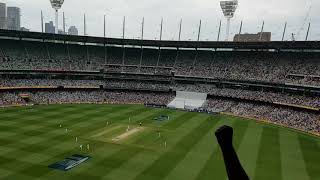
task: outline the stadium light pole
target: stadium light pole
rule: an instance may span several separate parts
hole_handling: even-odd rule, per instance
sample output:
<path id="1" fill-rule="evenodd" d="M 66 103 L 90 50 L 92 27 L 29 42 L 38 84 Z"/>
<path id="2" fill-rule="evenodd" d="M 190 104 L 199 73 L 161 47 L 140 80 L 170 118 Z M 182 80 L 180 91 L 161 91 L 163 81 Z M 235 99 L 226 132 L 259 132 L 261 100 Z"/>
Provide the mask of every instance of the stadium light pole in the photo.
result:
<path id="1" fill-rule="evenodd" d="M 160 66 L 159 65 L 159 63 L 161 56 L 161 48 L 159 45 L 158 50 L 158 57 L 156 67 Z M 161 18 L 160 31 L 160 35 L 159 39 L 161 42 L 162 38 L 163 24 L 163 18 Z M 157 69 L 156 70 L 157 72 Z"/>
<path id="2" fill-rule="evenodd" d="M 64 34 L 66 34 L 65 21 L 65 13 L 63 11 L 63 30 Z"/>
<path id="3" fill-rule="evenodd" d="M 141 42 L 141 46 L 140 49 L 141 47 L 140 60 L 139 67 L 139 71 L 141 71 L 142 62 L 143 58 L 143 46 Z M 145 39 L 144 38 L 144 17 L 142 18 L 141 29 L 141 40 Z"/>
<path id="4" fill-rule="evenodd" d="M 309 23 L 306 35 L 305 41 L 309 40 L 308 39 L 310 29 L 311 23 L 309 21 Z"/>
<path id="5" fill-rule="evenodd" d="M 123 26 L 122 39 L 125 39 L 125 29 L 126 17 L 124 15 L 123 20 Z"/>
<path id="6" fill-rule="evenodd" d="M 87 34 L 86 29 L 86 15 L 85 12 L 83 18 L 84 16 L 84 36 L 88 35 Z"/>
<path id="7" fill-rule="evenodd" d="M 200 18 L 198 33 L 197 40 L 198 41 L 200 41 L 201 27 L 202 22 Z M 197 62 L 198 51 L 198 47 L 195 48 L 196 52 L 196 55 L 195 55 L 192 67 L 195 68 L 196 60 Z M 190 70 L 190 74 L 192 72 L 191 68 Z"/>
<path id="8" fill-rule="evenodd" d="M 239 30 L 239 34 L 241 34 L 242 30 L 243 22 L 241 21 Z"/>
<path id="9" fill-rule="evenodd" d="M 43 34 L 44 32 L 43 19 L 43 11 L 41 9 L 41 28 Z"/>
<path id="10" fill-rule="evenodd" d="M 284 37 L 286 32 L 287 25 L 287 21 L 286 23 L 285 21 L 284 28 L 282 36 L 282 41 L 284 41 Z"/>
<path id="11" fill-rule="evenodd" d="M 265 22 L 263 21 L 261 29 L 260 34 L 259 40 L 262 41 L 262 34 L 264 30 L 264 26 Z"/>
<path id="12" fill-rule="evenodd" d="M 182 26 L 182 19 L 181 17 L 179 28 L 179 33 L 178 40 L 180 41 L 181 40 L 181 36 Z"/>
<path id="13" fill-rule="evenodd" d="M 107 61 L 108 57 L 106 43 L 107 43 L 106 40 L 106 15 L 104 15 L 104 56 L 105 64 L 107 64 Z"/>
<path id="14" fill-rule="evenodd" d="M 50 0 L 51 5 L 52 7 L 55 11 L 55 33 L 58 33 L 58 15 L 59 17 L 58 11 L 62 6 L 64 2 L 64 0 Z"/>
<path id="15" fill-rule="evenodd" d="M 142 18 L 141 29 L 141 40 L 145 39 L 144 38 L 144 17 Z"/>
<path id="16" fill-rule="evenodd" d="M 106 36 L 106 15 L 104 15 L 104 34 L 103 32 L 104 35 L 104 39 Z"/>
<path id="17" fill-rule="evenodd" d="M 239 31 L 237 40 L 238 42 L 242 31 L 243 22 L 241 21 L 239 29 Z"/>
<path id="18" fill-rule="evenodd" d="M 162 38 L 163 24 L 163 18 L 161 18 L 160 31 L 160 35 L 159 39 L 161 42 Z"/>
<path id="19" fill-rule="evenodd" d="M 201 40 L 200 39 L 201 27 L 202 21 L 200 19 L 198 32 L 197 41 Z"/>
<path id="20" fill-rule="evenodd" d="M 122 73 L 124 69 L 123 65 L 124 67 L 125 61 L 125 45 L 123 44 L 122 46 L 123 50 L 122 61 L 122 66 L 121 71 Z M 124 15 L 123 20 L 123 26 L 122 39 L 125 39 L 125 28 L 126 18 Z"/>
<path id="21" fill-rule="evenodd" d="M 183 21 L 181 17 L 180 21 L 179 30 L 179 34 L 178 39 L 180 42 L 181 38 L 182 26 L 182 23 Z M 174 66 L 175 68 L 179 55 L 179 47 L 175 48 L 177 49 L 176 54 L 175 60 L 174 62 Z"/>
<path id="22" fill-rule="evenodd" d="M 231 18 L 233 18 L 238 5 L 238 0 L 228 0 L 226 1 L 220 1 L 220 6 L 222 10 L 225 17 L 226 19 L 227 17 L 226 37 L 225 39 L 227 42 L 229 38 L 230 24 Z"/>
<path id="23" fill-rule="evenodd" d="M 220 19 L 220 21 L 218 31 L 217 41 L 221 40 L 220 39 L 221 27 L 222 23 Z"/>

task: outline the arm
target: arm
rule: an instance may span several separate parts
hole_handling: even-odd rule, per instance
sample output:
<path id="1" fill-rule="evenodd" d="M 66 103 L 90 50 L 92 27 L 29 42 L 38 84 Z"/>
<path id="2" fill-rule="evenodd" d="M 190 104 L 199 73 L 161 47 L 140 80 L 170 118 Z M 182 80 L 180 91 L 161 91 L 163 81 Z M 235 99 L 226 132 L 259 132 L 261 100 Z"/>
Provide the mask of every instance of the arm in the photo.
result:
<path id="1" fill-rule="evenodd" d="M 228 175 L 229 180 L 249 180 L 249 178 L 246 173 L 241 164 L 236 153 L 232 144 L 233 129 L 231 127 L 227 126 L 221 126 L 215 133 L 217 139 L 221 149 L 223 156 L 227 173 Z"/>

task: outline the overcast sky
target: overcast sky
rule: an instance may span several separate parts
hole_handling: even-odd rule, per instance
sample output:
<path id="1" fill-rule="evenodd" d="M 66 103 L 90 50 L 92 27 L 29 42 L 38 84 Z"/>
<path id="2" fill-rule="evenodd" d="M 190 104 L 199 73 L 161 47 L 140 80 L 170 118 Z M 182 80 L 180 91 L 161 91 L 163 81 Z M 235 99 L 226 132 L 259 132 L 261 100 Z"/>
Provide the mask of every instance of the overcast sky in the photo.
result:
<path id="1" fill-rule="evenodd" d="M 83 14 L 86 13 L 87 19 L 87 34 L 91 36 L 103 36 L 103 16 L 107 14 L 107 36 L 112 37 L 118 37 L 122 36 L 122 22 L 123 16 L 126 16 L 126 38 L 138 38 L 141 33 L 141 25 L 142 17 L 145 17 L 145 39 L 159 39 L 160 26 L 161 16 L 164 20 L 163 33 L 163 39 L 173 40 L 178 38 L 179 24 L 180 19 L 183 19 L 182 40 L 196 40 L 198 28 L 199 20 L 202 20 L 201 40 L 216 40 L 218 31 L 219 21 L 222 20 L 222 39 L 225 35 L 226 21 L 223 16 L 218 0 L 86 0 L 65 0 L 60 12 L 60 29 L 62 26 L 62 12 L 65 12 L 67 26 L 75 25 L 79 30 L 80 34 L 83 34 Z M 231 29 L 230 31 L 232 35 L 239 31 L 239 26 L 242 19 L 243 23 L 243 28 L 242 32 L 255 33 L 260 31 L 263 20 L 265 21 L 264 31 L 272 31 L 272 40 L 280 40 L 282 35 L 283 27 L 286 20 L 288 22 L 288 26 L 285 40 L 291 40 L 291 33 L 296 34 L 296 38 L 300 40 L 304 39 L 307 31 L 308 23 L 311 22 L 311 27 L 309 40 L 320 40 L 320 0 L 239 0 L 239 5 L 234 17 L 231 22 Z M 33 31 L 41 31 L 40 11 L 43 10 L 45 21 L 54 20 L 54 11 L 51 7 L 49 0 L 0 0 L 10 6 L 17 6 L 21 8 L 22 14 L 22 26 L 29 28 Z"/>

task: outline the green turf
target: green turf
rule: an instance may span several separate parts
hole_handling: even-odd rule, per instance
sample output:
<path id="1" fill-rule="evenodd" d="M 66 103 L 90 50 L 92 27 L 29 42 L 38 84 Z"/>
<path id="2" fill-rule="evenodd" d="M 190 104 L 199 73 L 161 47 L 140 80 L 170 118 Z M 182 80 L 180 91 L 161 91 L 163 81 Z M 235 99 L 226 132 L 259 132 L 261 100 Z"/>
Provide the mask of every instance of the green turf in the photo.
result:
<path id="1" fill-rule="evenodd" d="M 0 179 L 17 180 L 50 179 L 54 180 L 75 179 L 142 180 L 160 179 L 185 180 L 227 179 L 222 156 L 214 136 L 214 131 L 220 126 L 226 124 L 234 127 L 234 146 L 245 169 L 252 179 L 316 180 L 320 179 L 320 138 L 305 134 L 289 129 L 234 117 L 222 115 L 211 115 L 164 109 L 146 108 L 140 105 L 52 105 L 48 106 L 24 107 L 0 109 Z M 67 172 L 50 169 L 46 166 L 75 153 L 79 153 L 92 156 L 90 160 Z M 138 127 L 141 121 L 144 129 L 133 134 L 119 141 L 111 140 L 125 133 L 128 126 L 132 129 Z M 160 115 L 169 115 L 171 120 L 160 122 L 152 119 Z M 79 145 L 90 144 L 90 150 L 80 150 Z M 69 128 L 66 134 L 65 128 Z M 74 141 L 78 136 L 78 142 Z"/>

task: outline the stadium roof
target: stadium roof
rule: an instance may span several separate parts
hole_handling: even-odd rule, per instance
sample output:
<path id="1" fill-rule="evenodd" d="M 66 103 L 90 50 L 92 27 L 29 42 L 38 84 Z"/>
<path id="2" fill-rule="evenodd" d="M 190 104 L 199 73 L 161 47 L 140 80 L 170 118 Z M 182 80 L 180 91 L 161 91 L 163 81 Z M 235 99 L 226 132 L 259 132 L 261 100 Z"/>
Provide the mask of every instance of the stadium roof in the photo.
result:
<path id="1" fill-rule="evenodd" d="M 237 49 L 280 49 L 284 50 L 288 49 L 299 50 L 320 50 L 320 41 L 282 41 L 260 42 L 246 42 L 206 41 L 188 41 L 152 40 L 125 39 L 113 38 L 109 38 L 86 36 L 76 36 L 70 35 L 54 34 L 34 32 L 17 31 L 9 30 L 0 30 L 0 38 L 17 38 L 21 39 L 48 40 L 52 40 L 73 42 L 105 44 L 112 45 L 127 45 L 138 46 L 161 47 L 188 48 L 214 48 Z"/>

